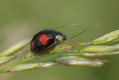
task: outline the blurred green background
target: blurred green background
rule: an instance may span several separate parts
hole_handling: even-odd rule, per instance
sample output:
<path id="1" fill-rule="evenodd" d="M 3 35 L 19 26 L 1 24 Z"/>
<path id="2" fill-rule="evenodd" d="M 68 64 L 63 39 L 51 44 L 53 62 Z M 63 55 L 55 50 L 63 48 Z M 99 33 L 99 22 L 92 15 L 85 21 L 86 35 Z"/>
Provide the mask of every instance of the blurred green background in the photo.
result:
<path id="1" fill-rule="evenodd" d="M 2 43 L 1 44 L 1 51 L 4 50 L 18 42 L 27 38 L 31 35 L 38 32 L 43 29 L 49 28 L 53 28 L 61 26 L 78 23 L 82 24 L 75 27 L 71 27 L 59 29 L 57 29 L 68 36 L 71 36 L 83 30 L 88 27 L 101 24 L 101 25 L 96 28 L 94 28 L 83 34 L 73 39 L 67 41 L 68 44 L 72 43 L 87 42 L 88 42 L 102 35 L 111 31 L 116 30 L 119 28 L 119 0 L 0 0 L 0 33 L 1 39 L 5 37 L 7 37 L 7 39 Z M 71 67 L 67 66 L 61 67 L 62 66 L 57 67 L 27 71 L 22 72 L 12 73 L 0 74 L 0 80 L 119 80 L 119 75 L 118 77 L 119 71 L 119 62 L 113 62 L 106 64 L 102 67 L 95 68 L 89 67 Z M 118 60 L 119 56 L 111 56 L 109 57 L 113 60 Z"/>

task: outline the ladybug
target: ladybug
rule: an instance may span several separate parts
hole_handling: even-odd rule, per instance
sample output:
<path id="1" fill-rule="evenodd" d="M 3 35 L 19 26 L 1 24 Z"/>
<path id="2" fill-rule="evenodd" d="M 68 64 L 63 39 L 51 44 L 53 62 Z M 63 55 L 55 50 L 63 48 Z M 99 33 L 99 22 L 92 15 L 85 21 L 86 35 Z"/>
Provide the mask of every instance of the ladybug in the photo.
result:
<path id="1" fill-rule="evenodd" d="M 51 29 L 47 29 L 43 30 L 39 32 L 32 38 L 30 46 L 31 47 L 31 51 L 33 54 L 34 55 L 39 55 L 50 52 L 59 44 L 61 44 L 65 42 L 66 39 L 67 41 L 67 37 L 63 34 L 61 32 Z"/>

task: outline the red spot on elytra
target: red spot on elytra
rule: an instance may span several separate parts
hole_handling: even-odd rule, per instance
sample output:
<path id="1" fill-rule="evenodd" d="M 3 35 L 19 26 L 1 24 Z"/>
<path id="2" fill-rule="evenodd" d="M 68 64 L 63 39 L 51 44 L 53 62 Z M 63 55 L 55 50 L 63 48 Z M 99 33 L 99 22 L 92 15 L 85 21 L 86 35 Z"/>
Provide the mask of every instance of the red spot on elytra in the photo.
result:
<path id="1" fill-rule="evenodd" d="M 48 36 L 45 34 L 43 34 L 39 36 L 39 39 L 40 41 L 43 45 L 47 45 L 49 42 Z"/>
<path id="2" fill-rule="evenodd" d="M 34 43 L 36 42 L 32 41 L 31 44 L 32 47 L 34 47 Z"/>

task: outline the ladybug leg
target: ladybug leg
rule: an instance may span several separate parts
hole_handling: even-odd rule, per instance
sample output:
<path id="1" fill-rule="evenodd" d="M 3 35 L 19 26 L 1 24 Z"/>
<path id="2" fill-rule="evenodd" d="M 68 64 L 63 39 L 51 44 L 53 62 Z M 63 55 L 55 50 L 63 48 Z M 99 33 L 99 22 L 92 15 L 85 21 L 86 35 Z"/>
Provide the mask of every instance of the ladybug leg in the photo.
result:
<path id="1" fill-rule="evenodd" d="M 52 50 L 48 53 L 51 54 L 52 54 Z"/>
<path id="2" fill-rule="evenodd" d="M 59 44 L 61 48 L 62 48 L 62 44 Z"/>
<path id="3" fill-rule="evenodd" d="M 36 59 L 39 59 L 40 56 L 36 55 L 36 57 L 35 55 Z"/>
<path id="4" fill-rule="evenodd" d="M 48 53 L 51 54 L 52 54 L 52 52 Z"/>

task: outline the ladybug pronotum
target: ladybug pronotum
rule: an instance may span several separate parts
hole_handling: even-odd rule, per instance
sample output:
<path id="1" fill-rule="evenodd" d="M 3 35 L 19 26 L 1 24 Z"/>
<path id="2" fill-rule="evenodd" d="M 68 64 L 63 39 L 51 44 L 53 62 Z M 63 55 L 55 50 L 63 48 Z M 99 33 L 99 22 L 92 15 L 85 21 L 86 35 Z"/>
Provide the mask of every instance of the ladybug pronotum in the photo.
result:
<path id="1" fill-rule="evenodd" d="M 38 55 L 43 54 L 48 52 L 48 53 L 53 50 L 56 46 L 56 45 L 64 43 L 65 40 L 67 39 L 65 35 L 60 32 L 50 29 L 46 29 L 44 30 L 43 30 L 39 32 L 32 38 L 30 46 L 31 47 L 31 51 L 34 55 Z"/>

